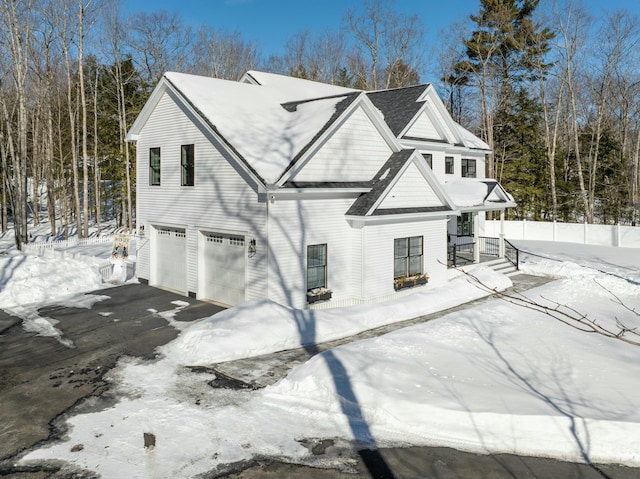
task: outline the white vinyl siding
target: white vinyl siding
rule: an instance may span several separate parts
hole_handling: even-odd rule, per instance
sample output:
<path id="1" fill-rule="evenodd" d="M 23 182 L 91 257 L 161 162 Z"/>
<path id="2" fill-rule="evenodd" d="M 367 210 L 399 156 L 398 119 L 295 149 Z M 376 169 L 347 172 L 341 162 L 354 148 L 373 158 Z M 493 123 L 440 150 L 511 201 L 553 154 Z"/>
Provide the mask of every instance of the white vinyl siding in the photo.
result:
<path id="1" fill-rule="evenodd" d="M 438 131 L 431 120 L 424 111 L 408 129 L 404 136 L 413 138 L 434 139 L 441 140 L 445 139 Z"/>
<path id="2" fill-rule="evenodd" d="M 445 139 L 451 143 L 457 143 L 458 141 L 457 137 L 449 127 L 445 119 L 430 99 L 427 99 L 426 102 L 428 104 L 427 108 L 430 113 L 430 117 L 432 120 L 432 122 L 438 125 L 443 133 L 444 133 Z"/>
<path id="3" fill-rule="evenodd" d="M 312 181 L 316 182 L 331 181 L 369 181 L 388 159 L 392 152 L 389 146 L 368 117 L 361 108 L 357 108 L 333 135 L 326 141 L 301 170 L 294 176 L 293 181 Z"/>
<path id="4" fill-rule="evenodd" d="M 344 218 L 344 214 L 355 199 L 326 199 L 297 200 L 279 199 L 269 204 L 270 217 L 269 222 L 269 280 L 270 286 L 269 297 L 275 301 L 298 308 L 305 308 L 307 304 L 307 263 L 306 259 L 308 246 L 326 244 L 328 257 L 327 278 L 327 287 L 333 292 L 331 302 L 343 301 L 353 297 L 355 288 L 359 290 L 359 284 L 351 279 L 353 237 L 359 237 L 359 231 L 352 229 Z"/>
<path id="5" fill-rule="evenodd" d="M 389 208 L 400 208 L 423 207 L 440 206 L 443 204 L 416 165 L 412 162 L 403 173 L 382 201 L 378 208 L 382 209 Z"/>
<path id="6" fill-rule="evenodd" d="M 423 272 L 429 276 L 429 283 L 443 281 L 446 277 L 447 265 L 442 263 L 446 255 L 446 237 L 447 219 L 435 219 L 426 221 L 364 226 L 363 233 L 366 237 L 366 252 L 362 252 L 368 257 L 363 275 L 366 297 L 370 298 L 385 297 L 394 294 L 394 242 L 396 238 L 419 236 L 423 236 Z"/>
<path id="7" fill-rule="evenodd" d="M 151 225 L 186 225 L 187 255 L 187 292 L 198 293 L 198 235 L 200 230 L 216 231 L 221 228 L 256 238 L 259 247 L 256 255 L 247 260 L 246 275 L 247 288 L 246 300 L 264 298 L 266 291 L 264 273 L 266 266 L 265 232 L 266 228 L 266 204 L 251 186 L 251 178 L 230 164 L 231 158 L 220 144 L 204 130 L 198 127 L 197 119 L 177 105 L 170 93 L 165 93 L 140 133 L 137 148 L 138 153 L 137 172 L 137 223 L 148 231 Z M 195 186 L 191 188 L 181 187 L 181 145 L 193 144 L 197 157 Z M 162 181 L 160 186 L 149 187 L 148 151 L 152 147 L 162 147 Z M 137 270 L 139 277 L 149 279 L 151 258 L 148 241 L 142 240 L 139 245 Z"/>

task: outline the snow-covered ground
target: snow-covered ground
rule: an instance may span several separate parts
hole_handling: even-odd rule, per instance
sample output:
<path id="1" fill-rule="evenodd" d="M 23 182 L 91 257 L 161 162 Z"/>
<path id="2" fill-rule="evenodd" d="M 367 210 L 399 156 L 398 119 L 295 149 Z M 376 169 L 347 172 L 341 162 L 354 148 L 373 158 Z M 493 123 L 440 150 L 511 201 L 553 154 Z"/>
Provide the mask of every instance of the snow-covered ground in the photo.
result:
<path id="1" fill-rule="evenodd" d="M 114 389 L 121 393 L 120 401 L 105 410 L 71 417 L 68 438 L 29 453 L 22 461 L 60 458 L 106 477 L 160 477 L 185 478 L 258 455 L 325 466 L 345 466 L 343 458 L 314 458 L 301 441 L 306 438 L 354 439 L 380 445 L 443 445 L 476 452 L 504 452 L 552 457 L 574 461 L 615 462 L 640 468 L 640 410 L 636 407 L 640 385 L 640 347 L 612 338 L 582 332 L 541 312 L 497 299 L 372 339 L 347 344 L 317 355 L 275 384 L 259 391 L 223 391 L 209 388 L 213 375 L 193 372 L 184 366 L 209 364 L 309 344 L 450 307 L 484 294 L 462 274 L 443 286 L 428 286 L 419 294 L 386 304 L 314 312 L 292 310 L 269 302 L 248 303 L 190 325 L 171 323 L 183 330 L 178 338 L 160 349 L 161 358 L 153 362 L 125 359 L 108 375 Z M 569 314 L 582 313 L 615 330 L 616 320 L 630 327 L 640 326 L 640 268 L 640 249 L 617 248 L 521 241 L 523 270 L 533 273 L 554 275 L 558 280 L 525 293 L 538 304 L 570 306 Z M 36 305 L 66 296 L 69 302 L 81 292 L 98 288 L 84 263 L 8 255 L 1 257 L 0 307 L 33 320 Z M 507 278 L 480 267 L 473 272 L 489 287 L 501 290 L 509 285 Z M 17 287 L 42 280 L 60 287 L 34 294 L 37 288 Z M 154 449 L 142 448 L 142 433 L 153 433 L 158 440 Z M 25 302 L 32 305 L 26 313 L 20 309 Z M 76 275 L 83 278 L 83 284 L 74 283 Z"/>

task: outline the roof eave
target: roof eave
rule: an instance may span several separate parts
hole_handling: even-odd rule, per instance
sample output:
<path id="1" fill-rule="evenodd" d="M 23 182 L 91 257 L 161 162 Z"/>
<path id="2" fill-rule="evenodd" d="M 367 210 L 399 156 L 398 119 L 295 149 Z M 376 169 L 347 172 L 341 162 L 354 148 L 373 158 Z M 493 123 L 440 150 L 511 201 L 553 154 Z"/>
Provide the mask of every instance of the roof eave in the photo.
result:
<path id="1" fill-rule="evenodd" d="M 492 211 L 499 211 L 517 207 L 517 203 L 513 202 L 499 202 L 491 203 L 491 202 L 480 205 L 468 206 L 460 206 L 456 205 L 456 208 L 463 212 L 469 212 Z"/>
<path id="2" fill-rule="evenodd" d="M 346 220 L 359 221 L 367 223 L 372 223 L 390 221 L 412 221 L 428 219 L 445 218 L 451 216 L 458 216 L 462 213 L 458 210 L 443 210 L 443 211 L 411 213 L 389 214 L 359 216 L 361 215 L 345 215 Z"/>

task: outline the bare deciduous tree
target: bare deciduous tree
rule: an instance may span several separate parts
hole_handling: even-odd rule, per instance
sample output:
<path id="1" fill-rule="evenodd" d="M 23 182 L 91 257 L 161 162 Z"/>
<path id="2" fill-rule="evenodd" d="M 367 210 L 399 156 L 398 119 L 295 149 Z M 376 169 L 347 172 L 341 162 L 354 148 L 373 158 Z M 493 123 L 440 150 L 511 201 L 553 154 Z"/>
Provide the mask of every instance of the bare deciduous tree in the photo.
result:
<path id="1" fill-rule="evenodd" d="M 32 16 L 33 6 L 31 0 L 1 0 L 0 5 L 0 17 L 2 22 L 3 40 L 0 45 L 8 52 L 7 56 L 10 60 L 11 77 L 5 76 L 5 81 L 9 78 L 13 79 L 12 86 L 16 97 L 17 107 L 17 134 L 14 140 L 10 126 L 12 121 L 4 97 L 2 102 L 4 117 L 7 127 L 7 133 L 13 165 L 12 204 L 13 210 L 16 245 L 18 249 L 22 249 L 22 244 L 27 241 L 27 186 L 28 128 L 29 130 L 27 107 L 27 76 L 30 68 L 28 52 L 32 34 Z"/>
<path id="2" fill-rule="evenodd" d="M 188 70 L 196 74 L 238 81 L 246 71 L 258 68 L 260 60 L 259 49 L 255 43 L 243 41 L 239 32 L 230 32 L 217 30 L 210 26 L 204 24 L 197 32 L 192 45 L 192 63 Z"/>
<path id="3" fill-rule="evenodd" d="M 353 73 L 359 76 L 358 85 L 365 89 L 375 90 L 392 86 L 405 86 L 419 82 L 419 73 L 425 58 L 424 35 L 425 27 L 418 15 L 404 15 L 393 10 L 394 0 L 366 0 L 363 5 L 362 13 L 352 9 L 346 13 L 344 20 L 357 43 L 358 52 L 355 57 L 359 60 L 353 63 L 363 68 Z"/>
<path id="4" fill-rule="evenodd" d="M 184 70 L 188 63 L 189 53 L 192 42 L 192 29 L 184 24 L 180 16 L 176 13 L 171 13 L 165 10 L 161 10 L 153 13 L 139 12 L 132 15 L 128 24 L 131 31 L 131 50 L 135 53 L 134 58 L 141 69 L 145 74 L 146 79 L 151 85 L 155 85 L 166 71 L 174 70 L 179 71 Z"/>
<path id="5" fill-rule="evenodd" d="M 349 80 L 347 70 L 348 63 L 346 38 L 343 32 L 339 31 L 335 32 L 329 31 L 314 35 L 309 30 L 305 30 L 297 33 L 287 41 L 284 55 L 277 61 L 278 67 L 284 73 L 296 77 L 332 84 L 338 84 L 348 87 Z M 270 61 L 274 61 L 273 57 Z"/>

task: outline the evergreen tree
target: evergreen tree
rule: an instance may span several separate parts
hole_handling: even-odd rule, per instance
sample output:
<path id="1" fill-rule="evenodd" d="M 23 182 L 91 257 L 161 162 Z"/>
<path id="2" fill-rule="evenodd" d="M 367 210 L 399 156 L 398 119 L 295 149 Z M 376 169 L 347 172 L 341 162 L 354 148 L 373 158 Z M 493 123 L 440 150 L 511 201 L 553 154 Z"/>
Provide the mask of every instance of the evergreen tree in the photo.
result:
<path id="1" fill-rule="evenodd" d="M 543 120 L 541 105 L 524 90 L 512 92 L 508 102 L 509 108 L 501 110 L 496 117 L 496 164 L 497 178 L 515 198 L 518 204 L 515 212 L 519 219 L 528 218 L 538 220 L 547 219 L 550 202 L 550 194 L 548 188 L 549 171 L 545 159 L 544 143 L 542 134 Z"/>
<path id="2" fill-rule="evenodd" d="M 547 28 L 543 28 L 531 19 L 540 0 L 481 0 L 481 8 L 479 14 L 470 16 L 476 27 L 469 39 L 464 41 L 467 58 L 455 66 L 456 73 L 448 79 L 451 84 L 461 84 L 478 89 L 479 93 L 482 125 L 480 135 L 494 151 L 502 151 L 509 157 L 513 156 L 506 150 L 510 139 L 497 135 L 496 129 L 502 132 L 509 131 L 495 121 L 500 117 L 509 117 L 511 121 L 527 121 L 513 117 L 509 114 L 521 110 L 511 103 L 527 91 L 526 83 L 535 79 L 547 69 L 543 59 L 550 49 L 549 42 L 555 35 Z M 498 162 L 494 162 L 494 156 L 489 156 L 487 176 L 496 177 Z"/>

